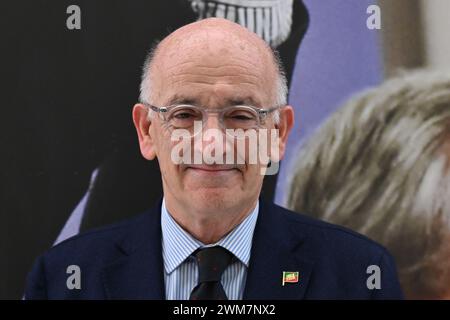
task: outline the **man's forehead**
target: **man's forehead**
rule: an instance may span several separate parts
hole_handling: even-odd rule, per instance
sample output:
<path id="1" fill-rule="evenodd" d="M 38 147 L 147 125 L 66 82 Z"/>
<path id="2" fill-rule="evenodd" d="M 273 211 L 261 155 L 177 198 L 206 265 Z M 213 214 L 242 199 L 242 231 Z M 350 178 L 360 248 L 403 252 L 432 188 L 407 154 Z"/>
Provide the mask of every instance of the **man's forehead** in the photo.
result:
<path id="1" fill-rule="evenodd" d="M 198 37 L 194 40 L 186 39 L 162 45 L 157 52 L 155 59 L 159 65 L 163 66 L 169 70 L 174 66 L 180 67 L 184 63 L 200 60 L 205 65 L 220 66 L 221 62 L 233 60 L 237 63 L 242 62 L 253 65 L 254 69 L 271 63 L 270 59 L 270 55 L 265 52 L 259 47 L 245 41 L 234 36 L 227 36 L 223 38 L 210 35 L 206 37 Z"/>

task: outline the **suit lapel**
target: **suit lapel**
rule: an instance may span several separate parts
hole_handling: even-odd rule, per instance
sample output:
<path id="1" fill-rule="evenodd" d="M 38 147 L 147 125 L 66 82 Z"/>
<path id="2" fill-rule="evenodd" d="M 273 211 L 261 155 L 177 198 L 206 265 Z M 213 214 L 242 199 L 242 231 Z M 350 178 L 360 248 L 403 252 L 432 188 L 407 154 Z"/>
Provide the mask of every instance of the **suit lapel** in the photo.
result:
<path id="1" fill-rule="evenodd" d="M 139 222 L 134 224 L 126 238 L 122 241 L 116 244 L 118 251 L 118 258 L 111 264 L 104 268 L 102 278 L 108 299 L 165 299 L 165 294 L 163 272 L 163 262 L 161 244 L 161 225 L 160 214 L 161 200 L 158 205 L 148 211 Z"/>
<path id="2" fill-rule="evenodd" d="M 306 236 L 293 232 L 288 224 L 289 222 L 283 215 L 274 205 L 266 203 L 260 200 L 260 209 L 253 239 L 251 255 L 244 294 L 244 299 L 252 300 L 267 299 L 302 299 L 306 292 L 309 280 L 313 267 L 313 261 L 309 260 L 305 252 L 302 252 L 302 244 L 306 240 Z M 298 283 L 286 283 L 283 287 L 282 282 L 283 271 L 299 272 L 299 279 Z"/>

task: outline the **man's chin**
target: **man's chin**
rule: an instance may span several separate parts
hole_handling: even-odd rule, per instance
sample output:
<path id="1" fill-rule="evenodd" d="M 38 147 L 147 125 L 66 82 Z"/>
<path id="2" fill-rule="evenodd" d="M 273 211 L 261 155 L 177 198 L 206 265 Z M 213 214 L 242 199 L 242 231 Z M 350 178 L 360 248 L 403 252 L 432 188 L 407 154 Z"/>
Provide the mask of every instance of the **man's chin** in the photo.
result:
<path id="1" fill-rule="evenodd" d="M 184 172 L 184 178 L 187 183 L 210 188 L 217 188 L 224 187 L 236 184 L 240 178 L 242 180 L 242 175 L 241 171 L 237 169 L 219 170 L 205 170 L 194 168 L 187 168 Z"/>
<path id="2" fill-rule="evenodd" d="M 193 192 L 201 191 L 207 193 L 211 193 L 220 192 L 224 193 L 231 189 L 235 189 L 238 185 L 242 184 L 242 176 L 238 170 L 234 170 L 224 173 L 216 173 L 212 174 L 206 173 L 200 171 L 198 172 L 191 171 L 185 175 L 183 180 L 184 184 L 186 190 L 190 190 Z"/>
<path id="3" fill-rule="evenodd" d="M 237 198 L 236 190 L 231 190 L 235 188 L 223 187 L 209 187 L 207 188 L 203 187 L 197 188 L 189 195 L 190 201 L 194 206 L 199 208 L 200 211 L 202 207 L 204 210 L 212 209 L 216 209 L 225 208 L 231 206 L 236 202 Z"/>

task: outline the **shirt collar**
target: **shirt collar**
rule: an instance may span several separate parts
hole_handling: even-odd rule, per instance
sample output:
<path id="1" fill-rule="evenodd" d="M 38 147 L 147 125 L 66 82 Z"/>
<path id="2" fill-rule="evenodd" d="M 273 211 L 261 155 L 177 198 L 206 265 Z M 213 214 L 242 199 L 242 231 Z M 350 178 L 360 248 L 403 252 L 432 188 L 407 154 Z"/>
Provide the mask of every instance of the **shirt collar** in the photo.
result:
<path id="1" fill-rule="evenodd" d="M 214 244 L 206 245 L 196 239 L 181 227 L 173 218 L 167 210 L 165 203 L 165 199 L 163 198 L 161 209 L 162 245 L 163 260 L 166 273 L 170 274 L 196 250 L 203 247 L 221 246 L 229 251 L 247 267 L 249 265 L 251 246 L 255 227 L 259 211 L 259 200 L 253 210 L 243 221 L 224 237 Z"/>

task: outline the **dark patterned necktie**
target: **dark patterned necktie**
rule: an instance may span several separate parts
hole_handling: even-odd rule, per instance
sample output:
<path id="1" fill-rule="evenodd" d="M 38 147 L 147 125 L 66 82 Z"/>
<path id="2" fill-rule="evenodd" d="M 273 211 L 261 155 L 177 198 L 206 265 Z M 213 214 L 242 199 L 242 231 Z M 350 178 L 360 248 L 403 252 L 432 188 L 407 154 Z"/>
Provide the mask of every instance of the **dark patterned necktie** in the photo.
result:
<path id="1" fill-rule="evenodd" d="M 232 260 L 233 255 L 227 250 L 221 247 L 217 246 L 215 247 L 210 247 L 197 250 L 194 254 L 198 264 L 199 272 L 199 278 L 198 285 L 191 291 L 190 300 L 228 300 L 227 296 L 221 283 L 221 276 Z"/>

